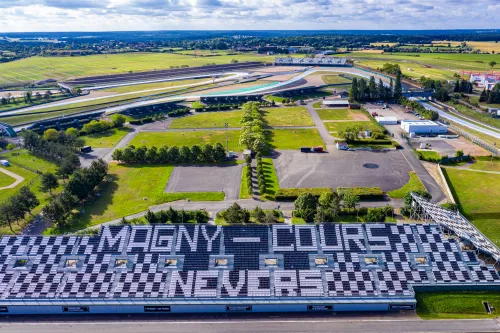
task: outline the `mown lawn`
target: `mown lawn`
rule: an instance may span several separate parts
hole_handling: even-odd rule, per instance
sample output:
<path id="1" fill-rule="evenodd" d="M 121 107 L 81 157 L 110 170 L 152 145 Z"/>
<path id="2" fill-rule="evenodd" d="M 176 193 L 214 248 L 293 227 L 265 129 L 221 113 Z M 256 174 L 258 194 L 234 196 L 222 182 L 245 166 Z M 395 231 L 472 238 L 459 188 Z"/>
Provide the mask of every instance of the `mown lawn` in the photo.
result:
<path id="1" fill-rule="evenodd" d="M 252 195 L 248 190 L 248 184 L 246 174 L 248 168 L 245 164 L 242 169 L 242 173 L 240 187 L 240 193 L 239 198 L 242 199 L 249 199 L 253 196 Z"/>
<path id="2" fill-rule="evenodd" d="M 464 319 L 487 318 L 493 318 L 498 316 L 498 310 L 494 310 L 492 314 L 487 314 L 484 307 L 483 302 L 487 302 L 496 309 L 500 309 L 500 293 L 496 292 L 438 292 L 434 293 L 416 293 L 417 307 L 417 315 L 424 319 Z"/>
<path id="3" fill-rule="evenodd" d="M 352 116 L 353 112 L 347 109 L 316 109 L 316 111 L 321 119 L 324 120 L 349 120 L 353 119 Z"/>
<path id="4" fill-rule="evenodd" d="M 85 145 L 89 145 L 95 148 L 111 148 L 115 146 L 124 136 L 133 129 L 125 127 L 123 128 L 112 129 L 98 133 L 82 136 L 85 142 Z"/>
<path id="5" fill-rule="evenodd" d="M 345 78 L 339 75 L 323 75 L 321 78 L 325 84 L 348 84 L 352 82 L 352 80 Z"/>
<path id="6" fill-rule="evenodd" d="M 498 157 L 494 157 L 493 160 L 489 157 L 485 156 L 480 156 L 482 157 L 475 157 L 475 162 L 469 167 L 472 169 L 476 170 L 491 171 L 500 172 L 500 158 Z"/>
<path id="7" fill-rule="evenodd" d="M 345 130 L 346 128 L 354 126 L 359 125 L 363 126 L 363 129 L 372 131 L 380 129 L 375 125 L 375 124 L 369 121 L 344 121 L 340 122 L 326 122 L 324 123 L 328 131 L 332 133 L 338 133 L 341 131 Z"/>
<path id="8" fill-rule="evenodd" d="M 15 181 L 15 179 L 8 175 L 2 172 L 0 172 L 0 188 L 3 187 L 8 186 L 14 183 Z M 6 171 L 6 168 L 2 167 L 0 167 L 0 169 L 5 169 Z"/>
<path id="9" fill-rule="evenodd" d="M 155 146 L 159 148 L 164 145 L 171 147 L 176 146 L 180 147 L 184 145 L 190 147 L 194 145 L 215 144 L 219 142 L 225 147 L 226 137 L 226 131 L 222 130 L 217 131 L 201 130 L 189 130 L 191 131 L 179 132 L 142 132 L 137 134 L 130 144 L 139 147 L 143 146 L 150 147 Z M 240 130 L 227 130 L 230 151 L 239 152 L 243 151 L 243 147 L 239 146 L 238 139 L 239 141 Z"/>
<path id="10" fill-rule="evenodd" d="M 228 127 L 241 127 L 240 121 L 243 113 L 243 111 L 239 110 L 237 111 L 230 111 L 210 112 L 196 113 L 193 115 L 186 116 L 179 118 L 174 119 L 169 128 L 223 128 L 225 123 L 228 123 Z"/>
<path id="11" fill-rule="evenodd" d="M 272 158 L 262 158 L 262 162 L 265 178 L 266 189 L 266 193 L 264 195 L 264 199 L 274 200 L 275 193 L 280 189 L 277 175 L 274 166 Z"/>
<path id="12" fill-rule="evenodd" d="M 181 80 L 161 82 L 142 84 L 130 85 L 118 87 L 114 87 L 106 89 L 100 90 L 105 92 L 126 93 L 133 92 L 152 89 L 172 89 L 178 86 L 197 83 L 203 82 L 210 81 L 210 78 L 201 78 L 199 79 Z"/>
<path id="13" fill-rule="evenodd" d="M 325 146 L 325 144 L 321 138 L 317 129 L 277 129 L 268 132 L 268 136 L 269 142 L 272 148 L 278 150 L 297 150 L 304 146 L 312 147 L 315 146 Z"/>
<path id="14" fill-rule="evenodd" d="M 31 154 L 28 150 L 24 149 L 9 152 L 1 155 L 2 159 L 6 159 L 13 162 L 20 164 L 29 168 L 43 172 L 49 172 L 56 173 L 57 165 L 44 159 L 35 156 Z"/>
<path id="15" fill-rule="evenodd" d="M 441 156 L 438 152 L 430 150 L 416 150 L 422 155 L 422 159 L 426 161 L 435 161 L 436 163 L 441 160 Z"/>
<path id="16" fill-rule="evenodd" d="M 500 246 L 500 174 L 491 174 L 451 168 L 443 168 L 443 172 L 447 180 L 451 190 L 459 206 L 461 212 L 472 222 L 492 241 Z"/>
<path id="17" fill-rule="evenodd" d="M 104 183 L 98 191 L 99 197 L 83 207 L 84 213 L 71 224 L 69 228 L 57 231 L 62 232 L 73 231 L 143 211 L 154 205 L 188 198 L 194 201 L 219 201 L 224 199 L 224 194 L 220 192 L 164 193 L 164 191 L 174 166 L 168 166 L 143 165 L 139 166 L 127 166 L 111 163 L 109 170 L 109 180 Z"/>
<path id="18" fill-rule="evenodd" d="M 263 109 L 264 116 L 268 126 L 313 126 L 314 124 L 306 108 L 301 106 L 295 107 L 273 108 Z"/>
<path id="19" fill-rule="evenodd" d="M 407 184 L 400 188 L 389 192 L 387 194 L 392 198 L 398 198 L 400 199 L 404 197 L 408 192 L 413 191 L 424 191 L 426 190 L 423 184 L 418 177 L 415 172 L 409 172 L 410 178 Z"/>

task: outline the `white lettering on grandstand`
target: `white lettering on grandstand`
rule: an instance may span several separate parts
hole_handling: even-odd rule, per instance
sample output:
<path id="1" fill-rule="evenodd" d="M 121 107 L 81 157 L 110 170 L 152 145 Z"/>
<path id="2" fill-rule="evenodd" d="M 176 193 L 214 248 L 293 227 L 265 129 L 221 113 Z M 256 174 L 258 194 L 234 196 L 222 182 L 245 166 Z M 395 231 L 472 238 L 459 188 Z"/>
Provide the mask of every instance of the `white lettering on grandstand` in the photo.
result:
<path id="1" fill-rule="evenodd" d="M 219 226 L 218 225 L 216 231 L 212 237 L 209 237 L 206 231 L 206 226 L 202 226 L 202 232 L 203 236 L 207 242 L 207 251 L 210 252 L 212 251 L 212 243 L 219 235 L 221 231 L 221 227 Z"/>
<path id="2" fill-rule="evenodd" d="M 287 230 L 289 233 L 293 233 L 293 226 L 289 225 L 274 225 L 272 226 L 273 240 L 273 249 L 275 252 L 278 251 L 294 251 L 294 244 L 292 243 L 288 245 L 284 245 L 280 246 L 277 244 L 278 240 L 278 231 L 281 229 Z"/>
<path id="3" fill-rule="evenodd" d="M 362 251 L 366 250 L 366 248 L 360 240 L 364 240 L 363 230 L 362 225 L 350 225 L 348 226 L 343 226 L 344 249 L 349 251 L 351 249 L 349 244 L 349 240 L 352 240 L 359 248 Z M 355 230 L 358 232 L 355 234 L 349 234 L 347 229 L 351 230 Z"/>
<path id="4" fill-rule="evenodd" d="M 150 252 L 170 252 L 172 248 L 173 238 L 175 231 L 175 226 L 155 226 L 155 229 L 153 235 L 151 247 Z M 161 233 L 167 231 L 171 231 L 171 235 Z"/>
<path id="5" fill-rule="evenodd" d="M 297 251 L 317 251 L 316 229 L 316 227 L 314 226 L 297 226 L 295 227 L 295 231 L 296 245 Z M 308 230 L 310 233 L 312 241 L 312 245 L 302 245 L 300 233 L 300 230 Z"/>
<path id="6" fill-rule="evenodd" d="M 191 297 L 193 285 L 194 271 L 191 271 L 187 272 L 188 274 L 185 284 L 180 274 L 181 273 L 177 271 L 173 271 L 169 288 L 169 297 L 175 297 L 176 293 L 177 285 L 181 288 L 183 295 L 180 296 L 187 297 Z"/>
<path id="7" fill-rule="evenodd" d="M 321 274 L 321 270 L 299 270 L 299 279 L 301 295 L 299 296 L 323 296 L 324 291 L 323 290 L 323 283 Z"/>
<path id="8" fill-rule="evenodd" d="M 373 236 L 372 231 L 372 229 L 386 229 L 385 225 L 375 224 L 366 224 L 365 227 L 368 241 L 371 242 L 382 242 L 385 244 L 374 245 L 370 244 L 370 247 L 372 251 L 384 251 L 391 250 L 390 241 L 388 237 L 382 236 Z"/>
<path id="9" fill-rule="evenodd" d="M 197 271 L 196 274 L 194 293 L 194 297 L 217 297 L 217 283 L 215 284 L 215 288 L 208 288 L 207 279 L 212 278 L 218 279 L 219 271 Z"/>
<path id="10" fill-rule="evenodd" d="M 336 241 L 337 245 L 327 245 L 326 243 L 326 239 L 325 235 L 324 226 L 322 225 L 319 226 L 320 244 L 321 247 L 323 251 L 342 251 L 343 249 L 341 236 L 340 225 L 336 223 L 335 228 L 335 233 Z"/>
<path id="11" fill-rule="evenodd" d="M 330 281 L 335 287 L 333 288 L 339 288 L 341 291 L 342 289 L 342 282 L 336 282 L 334 278 L 333 273 L 332 271 L 326 271 L 325 273 L 326 285 L 327 283 L 327 286 Z M 335 296 L 335 289 L 331 290 L 333 289 L 328 288 L 328 296 Z"/>
<path id="12" fill-rule="evenodd" d="M 181 250 L 181 245 L 183 237 L 184 236 L 190 247 L 192 253 L 197 251 L 197 247 L 199 230 L 199 226 L 197 224 L 194 228 L 194 234 L 192 238 L 190 236 L 188 231 L 185 226 L 181 225 L 178 229 L 176 248 L 176 252 Z"/>
<path id="13" fill-rule="evenodd" d="M 269 288 L 259 288 L 261 280 L 265 279 L 269 281 L 270 274 L 270 270 L 258 271 L 253 270 L 248 272 L 248 297 L 267 297 L 271 296 L 271 292 L 269 283 L 268 282 Z"/>
<path id="14" fill-rule="evenodd" d="M 225 270 L 224 272 L 223 270 L 223 280 L 222 285 L 226 290 L 229 296 L 232 297 L 238 297 L 241 290 L 245 284 L 246 271 L 237 271 L 238 273 L 238 281 L 234 289 L 230 281 L 230 271 Z"/>
<path id="15" fill-rule="evenodd" d="M 259 237 L 235 237 L 231 240 L 236 243 L 243 243 L 245 242 L 252 243 L 250 242 L 259 243 L 261 242 L 261 238 Z"/>
<path id="16" fill-rule="evenodd" d="M 152 229 L 150 227 L 146 226 L 135 226 L 133 227 L 132 228 L 131 235 L 128 244 L 127 249 L 140 248 L 142 248 L 144 252 L 148 250 L 150 242 Z M 139 242 L 136 242 L 135 239 L 138 231 L 142 231 L 140 230 L 146 231 L 146 239 Z"/>
<path id="17" fill-rule="evenodd" d="M 115 252 L 122 252 L 126 238 L 129 228 L 124 228 L 120 229 L 116 236 L 113 237 L 111 231 L 109 227 L 105 227 L 103 228 L 98 249 L 98 253 L 104 250 L 109 250 L 115 246 L 118 241 L 118 247 Z M 107 248 L 105 249 L 105 244 L 107 244 Z"/>
<path id="18" fill-rule="evenodd" d="M 275 296 L 281 297 L 282 296 L 297 296 L 297 278 L 295 270 L 278 270 L 274 272 L 275 282 Z M 286 294 L 283 294 L 283 291 L 286 291 Z"/>

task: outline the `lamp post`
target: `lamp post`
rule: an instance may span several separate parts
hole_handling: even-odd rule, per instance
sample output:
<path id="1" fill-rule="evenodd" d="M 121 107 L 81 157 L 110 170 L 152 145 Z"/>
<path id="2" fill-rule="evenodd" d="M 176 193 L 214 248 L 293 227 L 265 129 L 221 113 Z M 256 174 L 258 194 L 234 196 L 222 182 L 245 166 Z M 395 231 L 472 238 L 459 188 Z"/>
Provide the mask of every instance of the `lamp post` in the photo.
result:
<path id="1" fill-rule="evenodd" d="M 227 154 L 229 154 L 228 145 L 228 123 L 225 123 L 224 126 L 226 130 L 226 150 Z"/>

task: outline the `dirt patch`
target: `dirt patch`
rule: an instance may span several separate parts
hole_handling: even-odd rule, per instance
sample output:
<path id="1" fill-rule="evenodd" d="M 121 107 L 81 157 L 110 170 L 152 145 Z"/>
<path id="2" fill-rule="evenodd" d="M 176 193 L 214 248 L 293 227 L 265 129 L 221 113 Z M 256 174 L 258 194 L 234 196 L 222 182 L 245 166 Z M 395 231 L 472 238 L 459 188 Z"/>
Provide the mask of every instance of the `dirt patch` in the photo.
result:
<path id="1" fill-rule="evenodd" d="M 466 155 L 469 154 L 473 156 L 487 156 L 491 155 L 491 153 L 483 148 L 479 146 L 474 144 L 466 139 L 462 137 L 459 137 L 461 138 L 451 140 L 447 140 L 447 143 L 454 147 L 455 149 L 459 150 L 463 150 Z"/>
<path id="2" fill-rule="evenodd" d="M 370 120 L 365 114 L 355 113 L 350 113 L 350 117 L 351 116 L 353 120 L 358 121 L 370 121 Z"/>

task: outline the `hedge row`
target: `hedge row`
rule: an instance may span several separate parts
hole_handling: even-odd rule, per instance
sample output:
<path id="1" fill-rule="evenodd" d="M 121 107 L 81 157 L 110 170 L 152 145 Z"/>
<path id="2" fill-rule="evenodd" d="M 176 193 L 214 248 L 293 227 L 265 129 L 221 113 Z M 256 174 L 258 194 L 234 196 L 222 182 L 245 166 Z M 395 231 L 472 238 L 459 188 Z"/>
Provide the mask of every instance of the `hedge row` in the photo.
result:
<path id="1" fill-rule="evenodd" d="M 344 187 L 337 187 L 337 192 L 340 197 L 342 197 L 345 192 L 351 192 L 356 195 L 361 199 L 379 199 L 383 197 L 384 193 L 380 187 L 354 187 L 350 188 Z"/>
<path id="2" fill-rule="evenodd" d="M 314 196 L 319 197 L 323 193 L 329 191 L 333 192 L 333 188 L 282 188 L 275 192 L 275 201 L 293 201 L 297 199 L 299 195 L 305 193 L 309 193 Z"/>
<path id="3" fill-rule="evenodd" d="M 365 139 L 361 140 L 353 140 L 348 143 L 356 144 L 360 144 L 377 145 L 392 145 L 393 147 L 397 147 L 401 146 L 397 142 L 390 140 L 386 140 L 368 139 Z"/>

